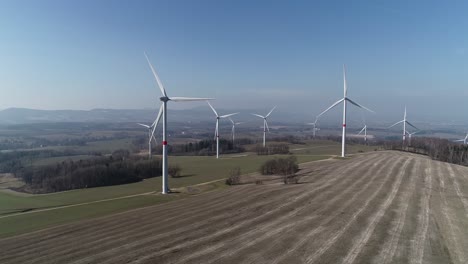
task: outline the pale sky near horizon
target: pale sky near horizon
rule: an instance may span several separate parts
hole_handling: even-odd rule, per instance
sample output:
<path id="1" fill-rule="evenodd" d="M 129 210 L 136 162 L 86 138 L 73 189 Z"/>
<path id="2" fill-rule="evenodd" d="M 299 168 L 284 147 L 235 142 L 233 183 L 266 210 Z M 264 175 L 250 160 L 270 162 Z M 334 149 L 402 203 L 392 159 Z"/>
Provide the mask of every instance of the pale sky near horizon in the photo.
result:
<path id="1" fill-rule="evenodd" d="M 415 115 L 423 117 L 453 115 L 464 116 L 468 109 L 468 61 L 468 1 L 215 1 L 109 1 L 49 1 L 6 1 L 0 1 L 0 109 L 15 107 L 46 109 L 140 108 L 156 107 L 160 93 L 156 86 L 143 54 L 145 50 L 156 67 L 169 96 L 217 97 L 216 106 L 227 108 L 269 108 L 277 104 L 292 111 L 308 111 L 315 115 L 342 96 L 342 64 L 346 63 L 348 70 L 349 96 L 379 113 L 398 112 L 407 104 Z"/>

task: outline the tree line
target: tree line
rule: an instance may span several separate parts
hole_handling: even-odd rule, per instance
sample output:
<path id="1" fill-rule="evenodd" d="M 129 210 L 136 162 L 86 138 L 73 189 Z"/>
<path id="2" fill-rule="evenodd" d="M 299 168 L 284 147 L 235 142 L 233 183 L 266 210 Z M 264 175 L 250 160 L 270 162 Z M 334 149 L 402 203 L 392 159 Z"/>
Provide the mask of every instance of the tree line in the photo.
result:
<path id="1" fill-rule="evenodd" d="M 169 154 L 174 155 L 188 155 L 207 156 L 216 154 L 216 142 L 213 140 L 201 140 L 197 142 L 191 142 L 184 144 L 170 144 L 167 146 Z M 220 139 L 219 144 L 220 152 L 225 153 L 238 153 L 246 151 L 242 146 L 244 144 L 250 144 L 253 142 L 248 139 L 242 139 L 236 140 L 236 144 L 233 144 L 232 140 Z M 140 138 L 134 140 L 133 143 L 136 146 L 141 149 L 145 149 L 148 143 L 147 139 Z M 158 144 L 158 145 L 153 147 L 152 149 L 154 153 L 162 153 L 162 146 Z"/>
<path id="2" fill-rule="evenodd" d="M 407 143 L 403 145 L 401 141 L 385 141 L 381 143 L 385 149 L 406 151 L 425 155 L 429 156 L 431 159 L 461 165 L 468 166 L 468 146 L 460 144 L 455 143 L 445 139 L 421 137 L 411 138 L 411 144 Z"/>
<path id="3" fill-rule="evenodd" d="M 109 156 L 105 156 L 97 158 L 76 161 L 68 160 L 52 165 L 26 167 L 17 172 L 15 175 L 23 180 L 26 184 L 22 191 L 37 193 L 42 193 L 63 191 L 75 189 L 97 187 L 131 183 L 140 181 L 147 178 L 161 176 L 162 164 L 161 160 L 156 158 L 148 160 L 138 156 L 130 156 L 129 152 L 125 150 L 115 152 Z"/>

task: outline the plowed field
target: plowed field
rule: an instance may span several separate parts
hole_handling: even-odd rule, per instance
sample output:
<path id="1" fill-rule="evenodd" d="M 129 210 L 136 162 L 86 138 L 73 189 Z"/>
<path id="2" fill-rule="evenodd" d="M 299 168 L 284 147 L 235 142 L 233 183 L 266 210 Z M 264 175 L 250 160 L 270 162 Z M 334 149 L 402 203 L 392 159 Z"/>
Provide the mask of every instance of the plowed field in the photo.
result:
<path id="1" fill-rule="evenodd" d="M 260 185 L 241 185 L 172 202 L 91 220 L 87 220 L 14 237 L 0 240 L 0 263 L 279 263 L 468 263 L 468 168 L 430 160 L 422 156 L 396 152 L 376 152 L 357 156 L 344 160 L 330 160 L 306 164 L 302 166 L 300 184 L 285 185 L 274 181 Z"/>

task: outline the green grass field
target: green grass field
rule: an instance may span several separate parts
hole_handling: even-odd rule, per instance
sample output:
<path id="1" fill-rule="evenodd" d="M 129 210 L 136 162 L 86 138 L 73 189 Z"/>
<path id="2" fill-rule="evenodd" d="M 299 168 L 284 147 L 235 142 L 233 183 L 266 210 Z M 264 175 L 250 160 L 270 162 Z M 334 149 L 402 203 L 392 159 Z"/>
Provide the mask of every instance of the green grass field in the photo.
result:
<path id="1" fill-rule="evenodd" d="M 0 191 L 0 237 L 10 236 L 56 225 L 133 209 L 187 197 L 187 194 L 174 194 L 166 196 L 159 195 L 161 188 L 161 176 L 136 183 L 122 185 L 75 190 L 66 192 L 38 195 L 16 195 Z M 247 156 L 239 155 L 231 155 L 223 156 L 218 160 L 211 156 L 174 156 L 169 158 L 170 164 L 178 164 L 182 169 L 181 178 L 169 178 L 170 188 L 178 188 L 227 178 L 231 169 L 235 167 L 240 167 L 243 174 L 257 171 L 263 162 L 274 157 L 279 157 L 288 155 L 258 156 L 251 153 Z M 297 156 L 299 163 L 329 158 L 331 155 L 338 155 L 341 148 L 340 143 L 325 141 L 327 142 L 309 142 L 305 145 L 292 145 L 290 149 Z M 46 211 L 37 211 L 60 206 L 66 206 L 146 193 L 150 194 L 115 200 L 82 205 Z M 349 148 L 349 153 L 361 151 L 371 151 L 369 147 L 356 145 Z M 212 188 L 216 188 L 225 185 L 222 183 Z"/>

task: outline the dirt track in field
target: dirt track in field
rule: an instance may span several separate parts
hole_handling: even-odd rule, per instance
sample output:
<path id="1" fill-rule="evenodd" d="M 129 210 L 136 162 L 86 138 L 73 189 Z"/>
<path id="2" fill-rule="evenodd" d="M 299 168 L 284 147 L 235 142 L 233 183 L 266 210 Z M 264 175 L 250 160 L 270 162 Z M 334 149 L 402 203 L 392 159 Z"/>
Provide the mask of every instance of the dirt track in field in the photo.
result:
<path id="1" fill-rule="evenodd" d="M 430 160 L 421 156 L 396 152 L 378 152 L 356 156 L 348 160 L 331 160 L 306 164 L 301 171 L 301 184 L 287 185 L 275 183 L 260 185 L 246 185 L 233 187 L 226 190 L 204 194 L 175 202 L 136 210 L 102 218 L 66 225 L 16 237 L 0 240 L 0 263 L 380 263 L 468 263 L 468 168 Z"/>

